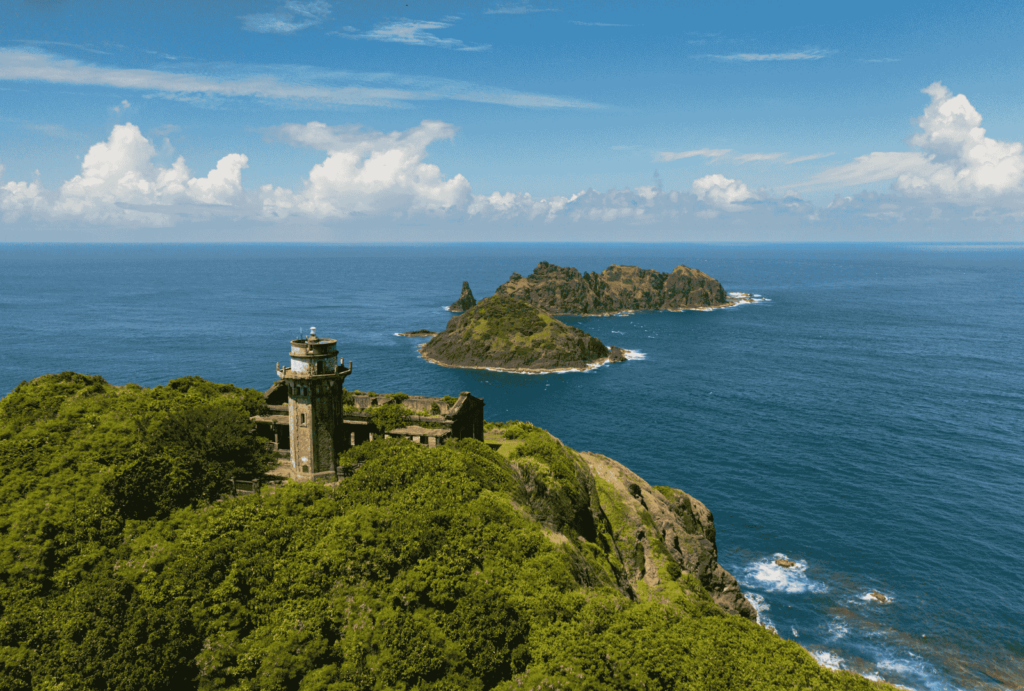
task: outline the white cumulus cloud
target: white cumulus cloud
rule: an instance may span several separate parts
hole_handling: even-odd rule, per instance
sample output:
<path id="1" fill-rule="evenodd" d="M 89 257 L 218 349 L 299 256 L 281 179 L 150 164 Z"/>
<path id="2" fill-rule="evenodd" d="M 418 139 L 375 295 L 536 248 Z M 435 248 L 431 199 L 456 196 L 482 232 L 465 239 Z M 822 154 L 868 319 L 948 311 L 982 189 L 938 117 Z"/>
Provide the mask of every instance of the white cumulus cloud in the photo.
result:
<path id="1" fill-rule="evenodd" d="M 301 192 L 266 185 L 261 188 L 263 214 L 273 217 L 307 215 L 319 218 L 344 218 L 360 215 L 442 213 L 466 207 L 470 203 L 471 189 L 468 180 L 460 174 L 445 179 L 438 166 L 424 162 L 429 144 L 440 139 L 452 139 L 456 129 L 447 123 L 425 120 L 420 125 L 403 132 L 382 133 L 361 131 L 355 128 L 330 128 L 322 123 L 312 122 L 305 125 L 288 125 L 280 129 L 281 135 L 296 143 L 328 150 L 327 158 L 312 169 Z"/>
<path id="2" fill-rule="evenodd" d="M 46 200 L 42 190 L 36 181 L 31 183 L 10 181 L 0 186 L 0 216 L 6 222 L 12 222 L 18 220 L 26 215 L 41 211 L 45 208 Z M 0 184 L 3 180 L 4 166 L 0 164 Z"/>
<path id="3" fill-rule="evenodd" d="M 729 211 L 741 210 L 747 207 L 742 206 L 742 202 L 760 199 L 758 195 L 750 191 L 742 181 L 731 179 L 719 174 L 711 174 L 693 181 L 692 188 L 693 194 L 700 200 L 718 209 Z"/>
<path id="4" fill-rule="evenodd" d="M 986 130 L 980 126 L 982 117 L 964 95 L 952 96 L 949 90 L 937 81 L 922 91 L 933 99 L 918 122 L 922 131 L 911 138 L 910 143 L 929 154 L 929 164 L 902 174 L 896 180 L 895 189 L 915 197 L 937 197 L 961 203 L 974 203 L 1010 192 L 1021 193 L 1024 180 L 1024 146 L 1019 142 L 1001 142 L 986 136 Z"/>
<path id="5" fill-rule="evenodd" d="M 173 205 L 234 205 L 244 201 L 241 183 L 241 169 L 247 167 L 248 158 L 241 154 L 231 154 L 222 158 L 206 178 L 193 178 L 182 157 L 178 158 L 170 168 L 157 167 L 152 161 L 157 151 L 135 124 L 114 125 L 108 140 L 93 145 L 83 159 L 81 173 L 64 183 L 46 212 L 55 217 L 78 217 L 90 222 L 136 222 L 148 225 L 166 225 L 172 221 L 169 207 Z M 41 206 L 35 206 L 34 211 L 42 211 Z"/>
<path id="6" fill-rule="evenodd" d="M 857 158 L 852 162 L 826 170 L 802 186 L 853 186 L 893 179 L 893 190 L 906 196 L 938 202 L 950 202 L 962 205 L 997 203 L 1017 207 L 1024 205 L 1024 145 L 1018 142 L 1002 142 L 989 137 L 981 126 L 982 117 L 963 94 L 954 96 L 938 81 L 921 90 L 932 98 L 917 122 L 921 130 L 908 141 L 918 151 L 902 152 L 874 152 Z"/>

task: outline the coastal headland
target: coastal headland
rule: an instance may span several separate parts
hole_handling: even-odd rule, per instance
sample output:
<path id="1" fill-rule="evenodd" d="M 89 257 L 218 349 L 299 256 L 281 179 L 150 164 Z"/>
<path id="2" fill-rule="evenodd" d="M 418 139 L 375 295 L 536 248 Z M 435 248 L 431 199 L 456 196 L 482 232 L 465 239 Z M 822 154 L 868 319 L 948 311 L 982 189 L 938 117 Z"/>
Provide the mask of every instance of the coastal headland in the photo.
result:
<path id="1" fill-rule="evenodd" d="M 0 402 L 0 555 L 2 688 L 416 688 L 429 689 L 652 688 L 739 688 L 893 689 L 887 684 L 824 668 L 802 647 L 763 628 L 732 575 L 717 563 L 717 535 L 710 510 L 681 489 L 653 486 L 610 457 L 571 449 L 544 430 L 520 421 L 487 424 L 483 441 L 465 438 L 432 448 L 401 439 L 377 439 L 341 453 L 338 465 L 350 470 L 338 482 L 287 482 L 234 497 L 234 477 L 257 477 L 277 462 L 252 432 L 251 416 L 266 410 L 262 393 L 188 377 L 158 387 L 112 386 L 100 377 L 65 372 L 23 383 Z"/>

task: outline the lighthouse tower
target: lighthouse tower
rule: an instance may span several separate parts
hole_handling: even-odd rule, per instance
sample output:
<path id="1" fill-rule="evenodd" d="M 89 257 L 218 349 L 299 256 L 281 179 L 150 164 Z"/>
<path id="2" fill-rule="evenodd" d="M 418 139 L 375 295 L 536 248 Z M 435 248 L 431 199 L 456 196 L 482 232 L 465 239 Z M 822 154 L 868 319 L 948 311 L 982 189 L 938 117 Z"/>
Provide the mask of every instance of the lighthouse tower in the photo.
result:
<path id="1" fill-rule="evenodd" d="M 292 477 L 297 480 L 323 479 L 332 480 L 336 477 L 335 459 L 340 446 L 337 436 L 342 414 L 342 389 L 344 380 L 352 371 L 351 361 L 345 370 L 343 360 L 339 359 L 335 339 L 321 339 L 317 337 L 315 327 L 311 327 L 310 337 L 291 341 L 290 356 L 290 367 L 282 368 L 278 364 L 277 373 L 287 386 L 292 470 Z"/>

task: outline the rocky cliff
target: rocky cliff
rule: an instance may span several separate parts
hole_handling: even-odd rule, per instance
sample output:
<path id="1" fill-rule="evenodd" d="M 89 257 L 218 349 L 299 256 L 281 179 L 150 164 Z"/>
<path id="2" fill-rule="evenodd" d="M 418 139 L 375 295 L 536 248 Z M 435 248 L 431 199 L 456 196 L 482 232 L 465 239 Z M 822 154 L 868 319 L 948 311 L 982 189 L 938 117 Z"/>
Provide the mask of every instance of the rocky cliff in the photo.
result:
<path id="1" fill-rule="evenodd" d="M 631 266 L 612 265 L 600 274 L 595 272 L 583 273 L 574 268 L 557 266 L 546 262 L 540 262 L 531 275 L 524 277 L 514 272 L 509 280 L 497 288 L 496 295 L 504 295 L 528 302 L 552 314 L 607 314 L 630 310 L 691 309 L 725 306 L 729 303 L 727 295 L 719 282 L 701 271 L 681 265 L 668 274 Z"/>
<path id="2" fill-rule="evenodd" d="M 675 582 L 681 572 L 694 576 L 724 611 L 756 621 L 756 613 L 750 602 L 744 597 L 736 579 L 717 562 L 716 534 L 712 514 L 703 503 L 681 490 L 667 487 L 653 487 L 621 463 L 599 454 L 583 452 L 581 456 L 595 477 L 603 508 L 610 521 L 631 582 L 637 590 L 644 591 L 651 597 L 662 597 L 666 587 Z"/>
<path id="3" fill-rule="evenodd" d="M 449 312 L 458 313 L 464 312 L 474 306 L 477 302 L 472 293 L 468 281 L 464 281 L 461 294 L 459 298 L 447 308 Z"/>
<path id="4" fill-rule="evenodd" d="M 522 370 L 544 370 L 581 368 L 608 360 L 624 361 L 624 351 L 606 346 L 598 339 L 576 328 L 564 324 L 533 305 L 502 295 L 496 295 L 481 301 L 464 313 L 451 319 L 443 332 L 424 345 L 422 352 L 427 359 L 446 366 Z"/>
<path id="5" fill-rule="evenodd" d="M 547 527 L 549 540 L 563 544 L 570 535 L 600 545 L 606 559 L 618 567 L 617 589 L 635 600 L 662 602 L 696 601 L 709 596 L 721 610 L 756 622 L 756 612 L 731 574 L 718 564 L 713 516 L 704 504 L 681 490 L 667 487 L 653 487 L 620 462 L 599 454 L 575 451 L 548 433 L 527 423 L 511 422 L 490 431 L 484 439 L 491 442 L 513 437 L 524 441 L 504 441 L 499 449 L 509 458 L 527 493 L 529 509 Z M 556 506 L 578 505 L 576 511 L 560 513 L 575 516 L 572 520 L 554 520 Z"/>

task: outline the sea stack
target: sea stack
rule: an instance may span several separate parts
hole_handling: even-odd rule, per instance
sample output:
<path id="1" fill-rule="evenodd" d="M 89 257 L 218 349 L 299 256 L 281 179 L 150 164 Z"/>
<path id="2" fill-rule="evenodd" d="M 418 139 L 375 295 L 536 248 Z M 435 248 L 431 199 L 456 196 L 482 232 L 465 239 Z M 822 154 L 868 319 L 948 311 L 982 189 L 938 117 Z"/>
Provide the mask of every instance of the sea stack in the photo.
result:
<path id="1" fill-rule="evenodd" d="M 448 307 L 448 311 L 455 313 L 461 313 L 468 310 L 477 304 L 477 302 L 472 293 L 468 281 L 464 281 L 461 294 L 458 300 L 453 303 Z"/>

